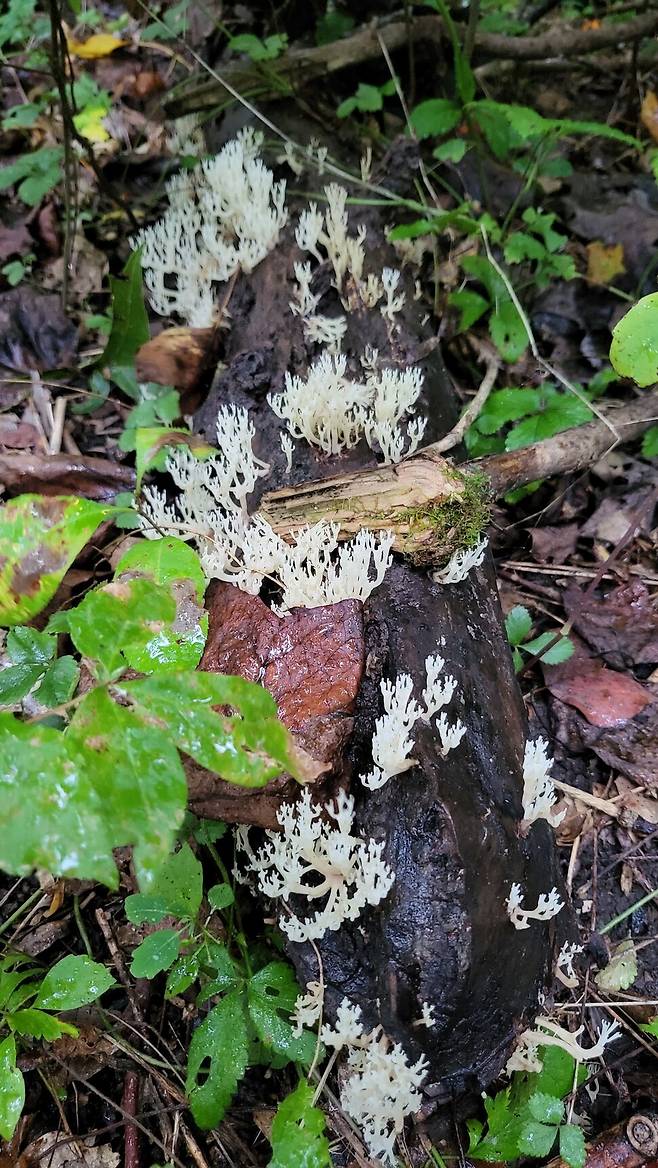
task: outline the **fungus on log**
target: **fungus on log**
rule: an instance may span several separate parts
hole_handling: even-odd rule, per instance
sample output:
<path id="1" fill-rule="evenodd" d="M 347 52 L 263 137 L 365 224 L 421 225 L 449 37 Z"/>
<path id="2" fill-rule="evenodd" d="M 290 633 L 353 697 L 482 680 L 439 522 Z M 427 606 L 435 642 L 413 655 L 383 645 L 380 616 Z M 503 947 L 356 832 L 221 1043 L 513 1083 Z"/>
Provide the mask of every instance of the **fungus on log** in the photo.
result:
<path id="1" fill-rule="evenodd" d="M 441 566 L 456 548 L 472 542 L 484 520 L 485 503 L 481 484 L 430 453 L 384 468 L 364 440 L 334 457 L 299 439 L 288 471 L 281 424 L 266 396 L 283 392 L 286 373 L 304 378 L 318 351 L 289 305 L 299 295 L 297 266 L 305 259 L 288 226 L 275 249 L 248 275 L 238 275 L 232 295 L 224 361 L 194 425 L 212 441 L 218 409 L 228 403 L 247 408 L 255 426 L 254 453 L 272 468 L 250 500 L 284 537 L 319 515 L 336 521 L 344 534 L 364 527 L 396 530 L 395 562 L 369 599 L 277 616 L 259 598 L 241 595 L 230 582 L 214 585 L 210 594 L 210 631 L 202 668 L 237 671 L 270 687 L 299 746 L 314 757 L 324 799 L 349 782 L 356 801 L 356 823 L 362 835 L 384 843 L 384 856 L 396 879 L 386 899 L 317 941 L 326 987 L 325 1009 L 332 1020 L 344 995 L 361 1007 L 366 1026 L 378 1025 L 415 1060 L 424 1052 L 429 1062 L 425 1094 L 438 1102 L 491 1081 L 502 1069 L 517 1035 L 536 1013 L 539 993 L 549 985 L 564 917 L 517 932 L 504 907 L 512 883 L 521 883 L 530 903 L 560 881 L 552 831 L 544 821 L 520 832 L 525 719 L 503 627 L 492 566 L 489 562 L 455 585 L 436 583 L 428 569 Z M 396 291 L 406 293 L 393 325 L 379 307 L 367 308 L 354 296 L 340 347 L 355 368 L 359 357 L 375 348 L 384 364 L 401 369 L 418 364 L 425 378 L 417 409 L 428 418 L 423 444 L 438 440 L 456 420 L 452 386 L 406 267 Z M 410 673 L 418 695 L 423 689 L 426 658 L 439 652 L 459 684 L 453 706 L 467 730 L 458 747 L 443 756 L 434 727 L 421 721 L 414 730 L 413 766 L 374 792 L 365 790 L 357 777 L 370 771 L 374 723 L 381 714 L 381 681 Z M 192 806 L 205 814 L 273 828 L 280 803 L 297 795 L 296 784 L 279 780 L 263 792 L 230 794 L 226 785 L 191 766 L 189 773 Z M 367 271 L 376 272 L 400 262 L 385 242 L 379 214 L 370 209 L 349 217 L 367 225 Z M 342 308 L 326 261 L 314 270 L 309 290 L 322 296 L 322 311 L 335 318 Z M 315 947 L 290 941 L 287 946 L 302 983 L 319 978 Z M 337 479 L 348 502 L 343 513 L 329 500 L 313 511 L 327 479 Z M 425 1002 L 434 1008 L 433 1026 L 419 1025 Z M 413 490 L 405 486 L 414 466 Z"/>

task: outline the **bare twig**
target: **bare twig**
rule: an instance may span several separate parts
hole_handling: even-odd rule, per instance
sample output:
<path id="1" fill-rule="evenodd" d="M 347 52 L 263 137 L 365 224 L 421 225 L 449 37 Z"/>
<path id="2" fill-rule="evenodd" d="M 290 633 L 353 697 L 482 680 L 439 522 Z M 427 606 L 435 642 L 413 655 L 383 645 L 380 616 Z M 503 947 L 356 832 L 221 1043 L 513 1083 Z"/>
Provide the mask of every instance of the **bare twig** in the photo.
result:
<path id="1" fill-rule="evenodd" d="M 486 370 L 485 375 L 473 398 L 454 427 L 442 438 L 433 444 L 433 449 L 438 453 L 443 453 L 453 448 L 461 442 L 467 430 L 477 418 L 481 412 L 494 386 L 501 363 L 498 354 L 481 346 L 481 353 L 486 363 Z"/>

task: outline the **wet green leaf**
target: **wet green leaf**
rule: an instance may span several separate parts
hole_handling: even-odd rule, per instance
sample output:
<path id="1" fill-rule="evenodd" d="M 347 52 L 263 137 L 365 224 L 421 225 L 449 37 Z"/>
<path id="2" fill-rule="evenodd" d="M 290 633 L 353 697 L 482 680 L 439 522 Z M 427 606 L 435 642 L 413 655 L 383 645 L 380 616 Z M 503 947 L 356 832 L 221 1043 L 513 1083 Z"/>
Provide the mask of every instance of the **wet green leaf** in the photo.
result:
<path id="1" fill-rule="evenodd" d="M 38 701 L 45 707 L 57 707 L 69 701 L 77 687 L 80 672 L 77 664 L 73 657 L 66 655 L 55 660 L 47 670 L 35 695 Z M 0 683 L 3 678 L 0 673 Z"/>
<path id="2" fill-rule="evenodd" d="M 155 873 L 149 889 L 149 895 L 164 902 L 170 915 L 180 918 L 188 917 L 194 920 L 199 912 L 203 893 L 203 869 L 188 843 L 184 843 L 179 850 L 168 857 L 163 864 Z"/>
<path id="3" fill-rule="evenodd" d="M 456 127 L 462 117 L 462 111 L 460 106 L 449 99 L 434 98 L 422 102 L 413 109 L 410 116 L 411 125 L 417 137 L 422 140 L 429 137 L 443 135 Z"/>
<path id="4" fill-rule="evenodd" d="M 651 385 L 658 381 L 658 293 L 653 293 L 640 299 L 617 324 L 613 330 L 613 338 L 610 350 L 610 360 L 617 373 L 621 376 L 630 378 L 643 387 Z"/>
<path id="5" fill-rule="evenodd" d="M 110 277 L 110 286 L 112 301 L 112 327 L 106 348 L 98 361 L 98 365 L 102 368 L 108 367 L 131 368 L 138 349 L 149 340 L 149 327 L 143 292 L 140 250 L 132 252 L 125 266 L 121 277 Z"/>
<path id="6" fill-rule="evenodd" d="M 75 1026 L 62 1021 L 39 1009 L 33 1008 L 25 1008 L 6 1014 L 6 1021 L 11 1030 L 20 1035 L 48 1041 L 55 1041 L 64 1035 L 77 1036 L 79 1032 Z"/>
<path id="7" fill-rule="evenodd" d="M 101 679 L 106 679 L 126 669 L 127 661 L 123 654 L 124 647 L 130 647 L 133 652 L 140 650 L 157 665 L 157 648 L 149 655 L 148 646 L 154 646 L 161 631 L 169 627 L 175 616 L 176 603 L 168 589 L 157 586 L 150 579 L 137 578 L 122 582 L 114 582 L 87 594 L 77 607 L 59 615 L 50 625 L 60 630 L 66 628 L 79 652 L 89 660 L 93 673 Z"/>
<path id="8" fill-rule="evenodd" d="M 65 1011 L 75 1009 L 95 1001 L 115 983 L 115 979 L 104 966 L 85 956 L 69 955 L 60 960 L 48 971 L 43 980 L 34 1006 L 53 1011 Z"/>
<path id="9" fill-rule="evenodd" d="M 508 639 L 512 645 L 516 646 L 522 643 L 530 633 L 532 626 L 532 619 L 528 609 L 521 605 L 517 605 L 512 608 L 505 619 L 505 627 Z"/>
<path id="10" fill-rule="evenodd" d="M 310 1063 L 315 1052 L 316 1044 L 316 1034 L 304 1031 L 299 1038 L 295 1036 L 289 1018 L 300 991 L 291 967 L 283 962 L 272 962 L 255 974 L 248 983 L 248 1008 L 257 1033 L 267 1049 L 288 1060 L 303 1063 Z"/>
<path id="11" fill-rule="evenodd" d="M 328 1141 L 325 1134 L 325 1118 L 323 1112 L 313 1104 L 314 1088 L 302 1080 L 295 1090 L 280 1103 L 273 1121 L 271 1134 L 272 1152 L 269 1168 L 332 1168 Z"/>
<path id="12" fill-rule="evenodd" d="M 10 1036 L 0 1043 L 0 1136 L 6 1140 L 10 1140 L 14 1132 L 23 1109 L 25 1098 L 25 1089 L 23 1075 L 16 1065 L 16 1046 L 14 1037 Z"/>
<path id="13" fill-rule="evenodd" d="M 145 939 L 134 951 L 131 966 L 131 973 L 133 977 L 151 979 L 161 972 L 170 968 L 178 956 L 180 949 L 180 935 L 175 929 L 167 928 L 149 934 Z"/>
<path id="14" fill-rule="evenodd" d="M 586 1160 L 586 1149 L 583 1129 L 575 1125 L 565 1124 L 559 1128 L 559 1141 L 560 1157 L 572 1168 L 584 1168 Z"/>
<path id="15" fill-rule="evenodd" d="M 207 898 L 210 905 L 213 909 L 219 911 L 228 907 L 234 903 L 235 899 L 235 895 L 233 890 L 229 884 L 225 883 L 221 883 L 213 886 L 208 890 Z"/>
<path id="16" fill-rule="evenodd" d="M 0 507 L 0 625 L 16 625 L 32 619 L 50 601 L 66 571 L 102 520 L 113 513 L 114 508 L 87 500 L 64 496 L 22 495 Z"/>
<path id="17" fill-rule="evenodd" d="M 116 566 L 115 573 L 116 578 L 127 572 L 148 575 L 159 585 L 170 586 L 174 583 L 190 580 L 194 583 L 197 601 L 202 601 L 207 585 L 207 580 L 200 564 L 198 555 L 187 543 L 173 536 L 167 536 L 162 538 L 143 540 L 133 545 L 121 558 Z"/>
<path id="18" fill-rule="evenodd" d="M 540 1123 L 533 1120 L 528 1120 L 523 1125 L 518 1142 L 518 1149 L 521 1154 L 534 1157 L 542 1157 L 548 1155 L 555 1141 L 558 1128 Z"/>
<path id="19" fill-rule="evenodd" d="M 202 1129 L 207 1130 L 217 1126 L 223 1117 L 248 1064 L 248 1034 L 243 992 L 238 989 L 225 996 L 222 1001 L 211 1010 L 204 1021 L 193 1034 L 188 1055 L 186 1090 L 194 1119 Z"/>

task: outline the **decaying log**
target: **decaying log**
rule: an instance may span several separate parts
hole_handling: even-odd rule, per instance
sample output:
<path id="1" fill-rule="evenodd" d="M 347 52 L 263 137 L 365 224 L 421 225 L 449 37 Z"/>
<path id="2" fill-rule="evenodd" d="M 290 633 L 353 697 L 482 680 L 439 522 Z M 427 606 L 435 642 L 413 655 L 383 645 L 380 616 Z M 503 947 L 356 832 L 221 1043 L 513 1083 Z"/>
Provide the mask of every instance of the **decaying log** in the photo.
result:
<path id="1" fill-rule="evenodd" d="M 539 991 L 549 985 L 559 932 L 569 923 L 567 911 L 548 925 L 517 933 L 508 920 L 504 902 L 514 881 L 521 881 L 529 902 L 560 882 L 553 836 L 546 823 L 534 824 L 525 837 L 520 832 L 523 751 L 526 733 L 523 708 L 506 640 L 491 565 L 472 573 L 461 585 L 441 587 L 406 557 L 399 559 L 364 607 L 365 665 L 353 708 L 346 713 L 354 720 L 349 742 L 322 781 L 350 782 L 357 802 L 357 821 L 362 834 L 384 840 L 386 857 L 397 877 L 386 902 L 318 942 L 324 969 L 327 1015 L 331 1017 L 344 994 L 361 1005 L 368 1026 L 380 1021 L 391 1037 L 401 1041 L 412 1059 L 425 1050 L 431 1065 L 427 1096 L 437 1101 L 492 1080 L 504 1064 L 515 1037 L 536 1011 Z M 281 423 L 267 404 L 266 393 L 281 388 L 286 370 L 303 375 L 314 353 L 307 348 L 299 318 L 289 313 L 294 262 L 301 258 L 289 231 L 278 248 L 247 277 L 238 278 L 230 307 L 232 323 L 222 368 L 195 425 L 212 442 L 218 407 L 227 401 L 248 407 L 256 429 L 255 450 L 272 468 L 265 486 L 286 489 L 290 500 L 305 497 L 307 482 L 363 472 L 370 484 L 381 481 L 376 456 L 363 444 L 333 459 L 300 441 L 289 474 L 280 445 Z M 414 767 L 373 794 L 363 790 L 356 777 L 370 768 L 373 724 L 381 712 L 380 680 L 410 672 L 420 695 L 425 682 L 425 659 L 438 651 L 460 687 L 452 712 L 468 726 L 463 742 L 443 759 L 432 728 L 419 723 L 415 731 Z M 407 302 L 392 331 L 379 311 L 350 312 L 342 350 L 355 356 L 371 345 L 393 364 L 420 363 L 426 375 L 419 410 L 428 417 L 427 441 L 436 441 L 454 425 L 457 411 L 451 384 L 413 296 L 413 278 L 403 273 Z M 368 241 L 367 272 L 395 263 L 394 254 L 381 243 L 382 225 L 374 211 L 368 211 Z M 233 661 L 234 630 L 224 641 L 219 618 L 205 665 L 215 669 Z M 315 947 L 289 944 L 289 953 L 303 981 L 318 977 Z M 440 487 L 463 499 L 464 487 L 455 470 L 446 463 Z M 297 676 L 300 689 L 316 683 L 313 653 Z M 431 1030 L 418 1025 L 423 1001 L 435 1005 L 437 1023 Z M 248 675 L 263 680 L 257 669 L 270 651 L 247 652 Z M 320 269 L 317 278 L 327 290 L 321 310 L 331 312 L 331 285 Z M 412 459 L 393 475 L 397 491 L 403 482 Z M 376 525 L 372 507 L 354 522 Z M 436 468 L 431 457 L 415 461 L 431 469 L 436 492 Z M 332 658 L 328 657 L 325 684 L 333 685 Z M 242 817 L 250 821 L 248 797 L 242 798 Z M 380 493 L 378 507 L 390 509 L 390 498 Z M 203 796 L 212 798 L 212 783 Z"/>
<path id="2" fill-rule="evenodd" d="M 316 78 L 329 76 L 346 68 L 382 58 L 382 42 L 390 54 L 406 46 L 409 42 L 439 44 L 447 38 L 442 19 L 435 15 L 414 15 L 413 20 L 373 23 L 358 29 L 349 36 L 322 46 L 293 47 L 273 64 L 275 81 L 253 65 L 239 61 L 220 66 L 220 72 L 207 80 L 189 79 L 171 91 L 165 100 L 164 107 L 169 116 L 176 117 L 213 108 L 230 98 L 233 90 L 245 95 L 266 89 L 271 96 L 286 96 L 295 88 Z M 609 23 L 597 28 L 583 29 L 566 28 L 552 29 L 543 35 L 511 37 L 500 34 L 480 32 L 475 36 L 475 49 L 479 54 L 501 60 L 528 61 L 557 57 L 573 57 L 651 36 L 658 27 L 658 13 L 651 10 L 623 23 Z"/>

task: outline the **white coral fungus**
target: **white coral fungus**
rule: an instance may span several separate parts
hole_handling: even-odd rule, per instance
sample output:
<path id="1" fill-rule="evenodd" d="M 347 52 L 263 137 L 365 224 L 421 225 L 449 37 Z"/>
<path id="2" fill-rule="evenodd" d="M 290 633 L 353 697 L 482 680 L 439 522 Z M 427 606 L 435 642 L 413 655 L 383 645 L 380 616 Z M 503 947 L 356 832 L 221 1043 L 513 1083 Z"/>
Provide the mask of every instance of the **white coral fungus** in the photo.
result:
<path id="1" fill-rule="evenodd" d="M 558 954 L 555 973 L 556 978 L 560 981 L 568 988 L 576 988 L 578 985 L 578 978 L 574 970 L 573 963 L 576 954 L 583 952 L 583 946 L 573 943 L 565 942 L 562 946 Z"/>
<path id="2" fill-rule="evenodd" d="M 456 686 L 455 678 L 449 676 L 443 679 L 441 675 L 445 664 L 444 659 L 438 655 L 429 655 L 425 662 L 426 683 L 422 696 L 424 710 L 413 697 L 413 680 L 409 674 L 400 674 L 392 684 L 388 679 L 383 679 L 380 686 L 385 712 L 376 722 L 372 745 L 373 769 L 360 780 L 369 791 L 379 789 L 393 776 L 402 773 L 416 764 L 410 753 L 413 748 L 412 731 L 419 719 L 428 722 L 452 699 Z M 459 721 L 450 726 L 443 711 L 436 721 L 444 757 L 459 744 L 467 728 Z"/>
<path id="3" fill-rule="evenodd" d="M 524 785 L 522 798 L 524 813 L 523 824 L 528 825 L 542 818 L 546 820 L 555 828 L 560 824 L 566 813 L 566 809 L 558 813 L 554 809 L 557 795 L 549 774 L 552 762 L 547 753 L 547 742 L 540 738 L 533 742 L 529 741 L 525 744 L 523 775 Z"/>
<path id="4" fill-rule="evenodd" d="M 341 792 L 333 803 L 325 807 L 313 803 L 306 789 L 296 803 L 283 805 L 277 815 L 283 832 L 267 831 L 267 841 L 258 853 L 247 852 L 247 865 L 256 875 L 260 891 L 272 899 L 282 899 L 288 906 L 292 897 L 317 908 L 314 914 L 300 918 L 293 912 L 281 915 L 280 926 L 290 939 L 299 943 L 321 938 L 327 930 L 335 931 L 347 920 L 355 920 L 367 904 L 376 905 L 386 897 L 394 881 L 393 873 L 382 857 L 384 843 L 371 840 L 366 841 L 352 833 L 354 802 L 353 797 Z"/>
<path id="5" fill-rule="evenodd" d="M 421 1018 L 422 1024 L 429 1029 L 436 1027 L 435 1006 L 431 1005 L 424 1001 L 421 1005 Z"/>
<path id="6" fill-rule="evenodd" d="M 510 894 L 506 902 L 507 911 L 511 922 L 517 930 L 522 930 L 530 927 L 529 920 L 547 921 L 556 916 L 564 906 L 555 887 L 548 893 L 540 894 L 537 905 L 535 909 L 526 909 L 522 907 L 523 895 L 520 884 L 514 883 L 511 887 Z"/>
<path id="7" fill-rule="evenodd" d="M 364 600 L 381 584 L 391 561 L 392 533 L 383 532 L 376 535 L 363 528 L 352 540 L 339 546 L 337 525 L 322 523 L 301 530 L 291 545 L 283 541 L 260 515 L 249 516 L 245 507 L 259 477 L 268 473 L 269 467 L 253 453 L 254 428 L 245 410 L 228 405 L 220 410 L 217 424 L 218 454 L 207 460 L 196 459 L 185 447 L 177 448 L 167 458 L 167 468 L 179 490 L 175 503 L 168 503 L 165 493 L 152 486 L 145 487 L 142 522 L 146 535 L 155 538 L 164 532 L 195 540 L 206 576 L 232 582 L 244 591 L 257 595 L 266 576 L 282 586 L 282 601 L 277 611 L 282 616 L 293 607 L 311 608 L 350 599 Z"/>
<path id="8" fill-rule="evenodd" d="M 371 448 L 380 450 L 386 463 L 396 463 L 416 450 L 423 436 L 426 419 L 411 419 L 404 430 L 400 424 L 410 416 L 421 391 L 423 380 L 420 370 L 413 366 L 403 370 L 389 369 L 378 370 L 373 364 L 367 366 L 363 380 L 353 380 L 347 373 L 346 355 L 325 351 L 310 365 L 305 378 L 286 373 L 284 390 L 268 397 L 269 404 L 278 417 L 286 422 L 290 433 L 296 439 L 302 438 L 329 454 L 337 454 L 356 445 L 365 437 Z"/>
<path id="9" fill-rule="evenodd" d="M 298 995 L 290 1019 L 294 1026 L 295 1037 L 300 1037 L 304 1027 L 312 1027 L 319 1021 L 322 1011 L 324 996 L 324 989 L 322 983 L 318 981 L 307 982 L 305 994 Z"/>
<path id="10" fill-rule="evenodd" d="M 516 1070 L 537 1072 L 542 1070 L 542 1063 L 537 1052 L 540 1046 L 557 1046 L 564 1050 L 578 1062 L 601 1060 L 609 1043 L 617 1040 L 621 1035 L 619 1022 L 603 1020 L 595 1046 L 583 1047 L 578 1040 L 584 1029 L 583 1025 L 573 1033 L 560 1026 L 547 1017 L 540 1016 L 535 1019 L 534 1029 L 529 1029 L 520 1035 L 516 1049 L 506 1065 L 506 1071 L 509 1075 Z"/>
<path id="11" fill-rule="evenodd" d="M 257 155 L 264 136 L 248 128 L 223 147 L 218 155 L 201 163 L 193 172 L 183 172 L 168 183 L 169 207 L 160 221 L 138 233 L 133 242 L 143 250 L 141 259 L 145 282 L 152 306 L 160 315 L 178 314 L 189 326 L 210 327 L 217 319 L 218 309 L 214 292 L 216 284 L 228 280 L 238 269 L 248 273 L 274 248 L 287 218 L 285 206 L 285 182 L 275 182 L 272 173 Z"/>
<path id="12" fill-rule="evenodd" d="M 395 1165 L 394 1147 L 396 1138 L 402 1131 L 405 1119 L 419 1109 L 421 1102 L 420 1090 L 427 1074 L 427 1061 L 423 1055 L 412 1065 L 400 1043 L 392 1043 L 380 1026 L 369 1033 L 364 1033 L 360 1009 L 345 998 L 338 1009 L 335 1029 L 325 1025 L 321 1033 L 322 1041 L 336 1050 L 347 1048 L 346 1076 L 340 1090 L 340 1102 L 346 1113 L 359 1125 L 370 1154 L 388 1165 Z"/>
<path id="13" fill-rule="evenodd" d="M 459 583 L 466 579 L 472 569 L 478 567 L 482 564 L 488 543 L 487 538 L 482 538 L 471 548 L 461 549 L 454 553 L 447 565 L 443 568 L 433 573 L 433 579 L 437 582 L 445 585 Z"/>

